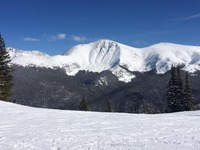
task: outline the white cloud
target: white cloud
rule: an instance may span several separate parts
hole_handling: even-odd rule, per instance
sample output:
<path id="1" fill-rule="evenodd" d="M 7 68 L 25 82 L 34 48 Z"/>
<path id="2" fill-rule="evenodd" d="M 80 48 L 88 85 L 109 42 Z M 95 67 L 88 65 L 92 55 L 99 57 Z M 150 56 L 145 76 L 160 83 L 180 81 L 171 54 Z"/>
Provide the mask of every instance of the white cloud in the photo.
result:
<path id="1" fill-rule="evenodd" d="M 53 35 L 49 38 L 48 37 L 48 41 L 54 41 L 66 39 L 66 34 L 62 33 L 57 33 L 59 34 Z"/>
<path id="2" fill-rule="evenodd" d="M 197 14 L 187 17 L 183 18 L 183 20 L 189 20 L 193 19 L 200 18 L 200 13 L 198 14 Z"/>
<path id="3" fill-rule="evenodd" d="M 57 39 L 65 39 L 66 38 L 66 34 L 62 33 L 56 35 Z"/>
<path id="4" fill-rule="evenodd" d="M 71 36 L 74 41 L 78 42 L 82 42 L 87 40 L 87 38 L 85 37 L 75 36 Z"/>
<path id="5" fill-rule="evenodd" d="M 179 18 L 171 19 L 171 21 L 184 21 L 191 20 L 195 19 L 200 18 L 200 13 L 186 17 Z"/>
<path id="6" fill-rule="evenodd" d="M 35 42 L 40 41 L 40 39 L 30 37 L 26 37 L 22 40 L 26 41 Z"/>

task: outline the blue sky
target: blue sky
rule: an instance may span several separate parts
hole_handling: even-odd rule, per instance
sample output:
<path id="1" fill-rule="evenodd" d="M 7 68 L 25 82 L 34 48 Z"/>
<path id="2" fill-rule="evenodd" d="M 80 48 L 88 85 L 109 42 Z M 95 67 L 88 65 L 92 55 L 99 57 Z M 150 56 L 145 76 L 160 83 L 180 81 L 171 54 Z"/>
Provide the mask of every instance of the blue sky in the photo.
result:
<path id="1" fill-rule="evenodd" d="M 144 47 L 161 42 L 169 42 L 190 45 L 200 45 L 200 0 L 1 0 L 0 3 L 1 8 L 0 11 L 0 31 L 5 41 L 7 47 L 13 47 L 18 49 L 33 50 L 38 50 L 50 54 L 50 55 L 61 54 L 73 46 L 79 44 L 92 42 L 101 39 L 110 39 L 134 47 Z"/>

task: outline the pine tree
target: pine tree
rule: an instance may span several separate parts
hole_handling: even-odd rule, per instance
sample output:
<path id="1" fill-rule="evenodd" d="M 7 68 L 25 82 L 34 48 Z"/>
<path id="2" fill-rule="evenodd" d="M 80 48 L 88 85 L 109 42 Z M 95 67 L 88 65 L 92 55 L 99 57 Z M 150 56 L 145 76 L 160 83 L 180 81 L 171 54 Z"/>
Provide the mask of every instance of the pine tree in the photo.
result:
<path id="1" fill-rule="evenodd" d="M 180 75 L 180 71 L 179 67 L 176 67 L 172 66 L 171 69 L 171 76 L 169 81 L 168 82 L 167 89 L 168 87 L 167 94 L 167 112 L 177 112 L 183 110 L 182 101 L 183 96 L 182 91 L 183 87 L 182 89 L 182 80 Z"/>
<path id="2" fill-rule="evenodd" d="M 176 70 L 175 79 L 176 94 L 176 102 L 175 100 L 176 110 L 174 111 L 183 111 L 183 91 L 182 93 L 183 89 L 183 85 L 180 73 L 180 67 L 178 66 L 174 69 Z"/>
<path id="3" fill-rule="evenodd" d="M 167 112 L 173 112 L 175 109 L 175 98 L 174 83 L 175 72 L 175 68 L 173 65 L 171 68 L 171 76 L 169 82 L 168 80 L 167 89 L 168 87 L 167 94 Z"/>
<path id="4" fill-rule="evenodd" d="M 79 110 L 84 111 L 89 111 L 88 105 L 84 97 L 83 97 L 81 101 L 79 103 Z"/>
<path id="5" fill-rule="evenodd" d="M 10 60 L 11 62 L 9 54 L 6 50 L 4 41 L 0 33 L 0 99 L 6 101 L 11 101 L 10 98 L 10 97 L 12 93 L 12 85 L 13 87 L 12 78 L 12 74 L 11 76 L 12 69 L 9 65 Z"/>
<path id="6" fill-rule="evenodd" d="M 107 104 L 106 112 L 112 112 L 112 109 L 110 101 L 108 101 Z"/>
<path id="7" fill-rule="evenodd" d="M 191 89 L 188 77 L 188 73 L 186 71 L 185 79 L 185 83 L 183 95 L 184 95 L 183 102 L 183 110 L 186 111 L 194 110 L 194 99 L 191 92 Z"/>

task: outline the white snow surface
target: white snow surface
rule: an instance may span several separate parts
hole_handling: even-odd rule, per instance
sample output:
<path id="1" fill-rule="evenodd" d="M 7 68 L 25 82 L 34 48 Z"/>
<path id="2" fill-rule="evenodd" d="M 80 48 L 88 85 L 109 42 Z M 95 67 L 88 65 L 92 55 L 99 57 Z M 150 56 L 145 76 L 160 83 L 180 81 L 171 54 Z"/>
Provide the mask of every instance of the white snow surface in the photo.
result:
<path id="1" fill-rule="evenodd" d="M 200 46 L 190 46 L 177 44 L 167 43 L 161 43 L 144 48 L 135 48 L 118 43 L 114 41 L 108 40 L 100 40 L 92 43 L 79 45 L 75 46 L 70 49 L 63 55 L 50 56 L 46 54 L 36 51 L 27 51 L 17 50 L 12 48 L 8 48 L 12 59 L 11 63 L 20 65 L 25 66 L 33 66 L 53 68 L 57 68 L 57 67 L 65 69 L 68 75 L 74 75 L 80 70 L 90 71 L 95 72 L 100 72 L 106 70 L 111 70 L 113 74 L 117 76 L 119 80 L 126 82 L 130 82 L 135 76 L 128 71 L 137 71 L 142 72 L 151 70 L 156 69 L 159 74 L 165 73 L 167 71 L 171 68 L 172 64 L 176 65 L 180 65 L 184 66 L 183 69 L 193 73 L 194 72 L 200 69 Z M 129 70 L 123 69 L 123 66 Z"/>
<path id="2" fill-rule="evenodd" d="M 200 150 L 200 111 L 174 113 L 170 114 L 156 114 L 152 115 L 142 114 L 108 113 L 71 111 L 63 110 L 57 110 L 34 108 L 0 101 L 0 149 L 3 150 L 162 150 Z"/>

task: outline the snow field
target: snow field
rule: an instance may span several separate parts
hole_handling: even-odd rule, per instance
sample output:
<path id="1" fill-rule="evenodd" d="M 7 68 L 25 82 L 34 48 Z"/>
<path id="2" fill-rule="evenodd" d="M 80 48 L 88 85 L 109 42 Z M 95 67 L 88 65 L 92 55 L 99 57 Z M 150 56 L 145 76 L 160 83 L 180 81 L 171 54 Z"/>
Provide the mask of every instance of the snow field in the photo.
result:
<path id="1" fill-rule="evenodd" d="M 33 108 L 0 101 L 0 149 L 5 150 L 80 150 L 155 150 L 200 150 L 200 111 L 186 112 L 167 114 L 154 114 L 156 115 L 138 114 L 112 113 L 86 112 L 74 111 Z"/>

